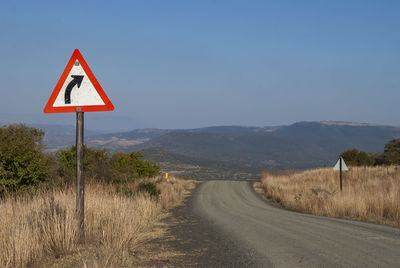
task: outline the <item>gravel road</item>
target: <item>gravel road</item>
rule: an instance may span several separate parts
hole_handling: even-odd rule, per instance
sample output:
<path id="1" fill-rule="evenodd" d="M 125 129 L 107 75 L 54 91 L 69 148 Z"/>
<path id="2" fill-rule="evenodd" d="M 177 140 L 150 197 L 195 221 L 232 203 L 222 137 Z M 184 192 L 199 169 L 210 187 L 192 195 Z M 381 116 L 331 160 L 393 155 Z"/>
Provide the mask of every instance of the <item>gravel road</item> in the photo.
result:
<path id="1" fill-rule="evenodd" d="M 250 266 L 269 267 L 400 267 L 400 229 L 386 226 L 353 221 L 314 216 L 292 212 L 270 205 L 259 197 L 252 188 L 251 183 L 243 181 L 209 181 L 200 185 L 193 195 L 193 213 L 202 218 L 218 232 L 229 238 L 241 247 L 240 252 L 246 252 L 246 258 L 251 255 L 252 261 Z"/>

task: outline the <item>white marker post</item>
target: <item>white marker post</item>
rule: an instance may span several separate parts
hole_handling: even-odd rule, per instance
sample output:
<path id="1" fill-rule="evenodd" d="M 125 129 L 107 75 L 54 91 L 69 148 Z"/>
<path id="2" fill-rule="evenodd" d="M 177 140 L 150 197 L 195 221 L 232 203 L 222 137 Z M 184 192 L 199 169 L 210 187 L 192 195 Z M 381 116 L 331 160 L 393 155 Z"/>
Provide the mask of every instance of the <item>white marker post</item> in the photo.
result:
<path id="1" fill-rule="evenodd" d="M 342 156 L 339 156 L 339 158 L 333 169 L 334 170 L 340 170 L 340 191 L 342 191 L 342 171 L 347 171 L 349 170 L 345 163 L 345 162 Z"/>
<path id="2" fill-rule="evenodd" d="M 84 150 L 84 112 L 109 111 L 114 110 L 114 107 L 90 69 L 80 52 L 76 49 L 73 53 L 67 65 L 49 99 L 44 109 L 44 113 L 63 113 L 72 112 L 76 113 L 76 160 L 77 164 L 76 169 L 76 210 L 79 241 L 84 242 Z"/>

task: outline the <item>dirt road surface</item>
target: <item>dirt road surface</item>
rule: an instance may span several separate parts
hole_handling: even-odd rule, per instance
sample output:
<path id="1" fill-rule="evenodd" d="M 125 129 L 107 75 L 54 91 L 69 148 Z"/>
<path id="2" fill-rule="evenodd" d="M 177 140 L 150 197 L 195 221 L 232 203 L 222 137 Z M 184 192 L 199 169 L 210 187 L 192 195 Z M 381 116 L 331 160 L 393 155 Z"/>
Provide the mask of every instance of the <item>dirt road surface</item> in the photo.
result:
<path id="1" fill-rule="evenodd" d="M 251 258 L 251 262 L 247 262 L 248 266 L 259 267 L 400 267 L 400 229 L 381 225 L 302 214 L 281 209 L 269 204 L 260 198 L 254 191 L 250 182 L 240 181 L 209 181 L 200 185 L 194 193 L 191 208 L 196 216 L 204 220 L 203 225 L 207 223 L 214 232 L 226 238 L 238 247 L 235 256 L 231 261 L 241 258 L 237 255 L 244 251 L 246 259 Z M 224 263 L 221 258 L 219 266 Z M 235 266 L 233 262 L 228 266 Z M 239 262 L 237 266 L 244 266 Z"/>

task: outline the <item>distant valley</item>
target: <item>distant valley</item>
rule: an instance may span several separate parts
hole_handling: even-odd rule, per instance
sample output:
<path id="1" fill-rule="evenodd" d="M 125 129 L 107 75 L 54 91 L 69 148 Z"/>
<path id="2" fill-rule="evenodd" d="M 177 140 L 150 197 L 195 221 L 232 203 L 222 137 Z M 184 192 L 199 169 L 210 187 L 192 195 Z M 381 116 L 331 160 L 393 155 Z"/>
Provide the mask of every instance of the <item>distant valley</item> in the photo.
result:
<path id="1" fill-rule="evenodd" d="M 195 129 L 172 130 L 154 129 L 138 129 L 132 131 L 98 135 L 94 132 L 86 131 L 85 141 L 87 146 L 98 148 L 106 148 L 112 151 L 123 151 L 127 152 L 141 150 L 147 158 L 161 163 L 164 170 L 172 170 L 177 173 L 198 178 L 203 176 L 222 179 L 233 178 L 241 179 L 246 178 L 255 178 L 262 170 L 275 170 L 292 169 L 299 170 L 333 165 L 338 155 L 345 150 L 356 148 L 360 150 L 371 152 L 382 152 L 385 143 L 392 139 L 400 137 L 400 127 L 385 126 L 343 122 L 299 122 L 286 126 L 260 127 L 220 126 Z M 75 135 L 73 126 L 65 129 L 45 126 L 41 127 L 46 131 L 45 141 L 49 150 L 55 150 L 73 144 Z"/>

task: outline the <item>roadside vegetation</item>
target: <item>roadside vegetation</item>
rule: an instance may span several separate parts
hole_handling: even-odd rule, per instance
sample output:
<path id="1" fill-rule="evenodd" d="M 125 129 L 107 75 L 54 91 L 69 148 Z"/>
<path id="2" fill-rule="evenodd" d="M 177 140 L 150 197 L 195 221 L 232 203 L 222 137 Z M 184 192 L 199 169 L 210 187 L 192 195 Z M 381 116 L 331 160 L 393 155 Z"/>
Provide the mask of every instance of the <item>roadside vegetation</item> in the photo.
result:
<path id="1" fill-rule="evenodd" d="M 400 227 L 400 167 L 396 166 L 382 166 L 380 167 L 353 167 L 348 171 L 343 173 L 343 192 L 339 191 L 339 173 L 331 168 L 326 168 L 306 171 L 299 173 L 287 172 L 283 174 L 272 174 L 267 172 L 263 174 L 260 186 L 265 197 L 270 199 L 288 209 L 311 214 L 332 217 L 352 219 L 390 225 Z"/>
<path id="2" fill-rule="evenodd" d="M 170 177 L 168 181 L 160 176 L 160 167 L 156 163 L 144 160 L 141 152 L 111 154 L 106 150 L 96 150 L 85 147 L 85 241 L 78 244 L 77 227 L 75 216 L 75 148 L 68 148 L 55 154 L 47 154 L 43 152 L 42 140 L 44 133 L 39 130 L 21 125 L 12 125 L 0 128 L 0 216 L 0 267 L 24 267 L 28 266 L 39 267 L 55 266 L 68 267 L 116 267 L 134 265 L 138 260 L 137 251 L 149 238 L 161 235 L 161 231 L 156 228 L 159 219 L 165 216 L 166 210 L 182 201 L 188 189 L 193 188 L 193 181 Z"/>
<path id="3" fill-rule="evenodd" d="M 394 139 L 385 144 L 383 153 L 371 153 L 360 151 L 356 149 L 348 150 L 341 154 L 347 164 L 351 166 L 365 166 L 400 165 L 400 139 Z"/>
<path id="4" fill-rule="evenodd" d="M 352 219 L 395 226 L 400 228 L 400 139 L 394 139 L 385 144 L 383 153 L 367 153 L 354 149 L 346 151 L 341 154 L 350 170 L 343 173 L 343 191 L 339 191 L 339 172 L 329 168 L 310 170 L 298 173 L 292 171 L 276 172 L 264 172 L 260 183 L 255 184 L 256 191 L 284 207 L 295 211 L 331 217 Z"/>
<path id="5" fill-rule="evenodd" d="M 90 181 L 86 184 L 85 195 L 85 243 L 78 243 L 77 236 L 77 225 L 75 217 L 75 190 L 74 186 L 51 190 L 43 189 L 39 190 L 34 194 L 23 194 L 4 197 L 0 202 L 0 267 L 48 266 L 87 267 L 99 266 L 104 267 L 116 267 L 134 265 L 138 260 L 135 252 L 147 239 L 151 235 L 161 235 L 154 232 L 156 224 L 165 214 L 165 210 L 179 203 L 183 198 L 188 188 L 192 187 L 193 182 L 189 180 L 170 178 L 166 180 L 162 178 L 152 178 L 150 179 L 141 179 L 122 185 L 107 184 Z"/>
<path id="6" fill-rule="evenodd" d="M 61 150 L 56 153 L 45 153 L 43 142 L 44 132 L 38 129 L 27 127 L 24 125 L 10 125 L 9 127 L 0 127 L 0 196 L 9 193 L 19 193 L 33 191 L 41 186 L 52 187 L 61 187 L 74 183 L 76 168 L 76 151 L 75 146 Z M 85 178 L 96 182 L 109 183 L 124 183 L 132 181 L 138 178 L 158 176 L 161 167 L 156 163 L 150 161 L 144 160 L 141 152 L 133 152 L 127 153 L 119 152 L 112 154 L 107 149 L 95 149 L 84 147 Z"/>

